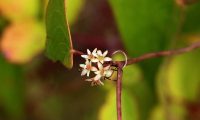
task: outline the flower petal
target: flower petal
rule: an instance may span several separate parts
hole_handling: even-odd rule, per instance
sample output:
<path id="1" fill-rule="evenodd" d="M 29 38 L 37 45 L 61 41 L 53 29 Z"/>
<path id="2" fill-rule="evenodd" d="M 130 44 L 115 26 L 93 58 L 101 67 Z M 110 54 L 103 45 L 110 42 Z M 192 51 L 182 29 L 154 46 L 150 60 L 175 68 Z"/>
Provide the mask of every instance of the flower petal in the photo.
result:
<path id="1" fill-rule="evenodd" d="M 101 70 L 103 69 L 103 65 L 102 64 L 98 62 L 97 64 L 100 71 Z"/>
<path id="2" fill-rule="evenodd" d="M 87 49 L 87 50 L 88 55 L 92 54 L 91 53 L 89 49 Z"/>
<path id="3" fill-rule="evenodd" d="M 91 77 L 90 79 L 86 79 L 85 81 L 90 81 L 88 82 L 93 81 Z"/>
<path id="4" fill-rule="evenodd" d="M 94 78 L 95 81 L 99 80 L 101 77 L 100 73 L 99 75 L 98 73 Z"/>
<path id="5" fill-rule="evenodd" d="M 87 72 L 87 77 L 89 77 L 90 71 L 89 69 Z"/>
<path id="6" fill-rule="evenodd" d="M 91 59 L 91 61 L 95 63 L 98 62 L 99 62 L 99 60 L 95 58 Z"/>
<path id="7" fill-rule="evenodd" d="M 86 65 L 91 65 L 91 61 L 90 63 L 89 60 L 86 60 L 85 65 L 88 66 Z"/>
<path id="8" fill-rule="evenodd" d="M 103 64 L 104 62 L 104 60 L 100 60 L 100 63 Z"/>
<path id="9" fill-rule="evenodd" d="M 97 68 L 92 66 L 91 69 L 91 71 L 97 71 L 98 69 Z"/>
<path id="10" fill-rule="evenodd" d="M 94 72 L 96 75 L 100 74 L 100 71 L 96 71 Z"/>
<path id="11" fill-rule="evenodd" d="M 95 48 L 92 53 L 92 54 L 96 54 L 97 50 L 97 48 Z"/>
<path id="12" fill-rule="evenodd" d="M 105 76 L 109 78 L 109 76 L 110 78 L 113 72 L 113 70 L 108 70 L 105 72 Z"/>
<path id="13" fill-rule="evenodd" d="M 83 69 L 82 73 L 81 71 L 81 76 L 87 75 L 85 74 L 89 71 L 85 69 Z"/>
<path id="14" fill-rule="evenodd" d="M 107 49 L 103 54 L 104 58 L 108 53 Z"/>
<path id="15" fill-rule="evenodd" d="M 103 55 L 100 49 L 99 51 L 98 49 L 97 53 L 99 56 L 103 56 Z"/>
<path id="16" fill-rule="evenodd" d="M 81 64 L 79 65 L 81 68 L 85 68 L 85 64 Z"/>
<path id="17" fill-rule="evenodd" d="M 88 59 L 89 58 L 88 55 L 81 55 L 82 58 Z"/>
<path id="18" fill-rule="evenodd" d="M 108 57 L 106 57 L 105 56 L 104 61 L 112 61 L 112 58 Z"/>
<path id="19" fill-rule="evenodd" d="M 91 54 L 95 57 L 98 57 L 97 53 L 93 53 Z"/>

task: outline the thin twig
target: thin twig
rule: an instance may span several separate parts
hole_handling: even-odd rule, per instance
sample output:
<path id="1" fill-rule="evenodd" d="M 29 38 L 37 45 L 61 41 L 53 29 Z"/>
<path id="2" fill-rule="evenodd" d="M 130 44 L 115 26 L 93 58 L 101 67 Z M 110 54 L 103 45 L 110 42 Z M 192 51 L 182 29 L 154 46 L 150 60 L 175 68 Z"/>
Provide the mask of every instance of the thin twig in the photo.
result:
<path id="1" fill-rule="evenodd" d="M 168 56 L 180 54 L 184 53 L 189 52 L 195 49 L 200 48 L 200 42 L 195 42 L 197 43 L 194 43 L 187 47 L 174 50 L 165 51 L 150 53 L 145 54 L 139 57 L 135 58 L 128 59 L 127 64 L 128 65 L 134 64 L 135 63 L 140 62 L 147 59 L 155 58 L 164 56 Z M 114 65 L 118 63 L 120 63 L 124 64 L 126 62 L 124 61 L 118 61 L 114 62 Z"/>
<path id="2" fill-rule="evenodd" d="M 116 94 L 116 98 L 117 110 L 117 120 L 122 120 L 122 115 L 121 100 L 122 86 L 122 77 L 123 73 L 122 72 L 123 64 L 118 64 L 118 68 L 117 79 Z"/>
<path id="3" fill-rule="evenodd" d="M 80 51 L 74 49 L 70 51 L 73 52 L 71 53 L 78 55 L 83 55 L 84 53 Z"/>

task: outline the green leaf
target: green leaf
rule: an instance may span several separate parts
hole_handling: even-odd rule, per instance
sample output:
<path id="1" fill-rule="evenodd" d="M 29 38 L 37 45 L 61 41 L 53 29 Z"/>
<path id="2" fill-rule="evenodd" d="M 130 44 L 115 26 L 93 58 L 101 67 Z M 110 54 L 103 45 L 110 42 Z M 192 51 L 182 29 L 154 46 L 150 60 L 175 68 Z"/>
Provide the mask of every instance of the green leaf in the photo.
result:
<path id="1" fill-rule="evenodd" d="M 165 0 L 159 1 L 155 0 L 151 1 L 143 0 L 110 0 L 118 25 L 120 31 L 125 45 L 127 49 L 131 56 L 136 56 L 141 55 L 148 52 L 151 52 L 163 49 L 163 46 L 166 46 L 166 44 L 171 38 L 175 30 L 177 21 L 176 20 L 177 10 L 174 5 L 174 1 L 172 0 Z"/>
<path id="2" fill-rule="evenodd" d="M 72 52 L 71 52 L 73 48 L 71 38 L 69 27 L 66 17 L 65 8 L 65 0 L 49 0 L 48 7 L 47 6 L 46 21 L 47 40 L 46 45 L 46 55 L 51 59 L 54 61 L 59 61 L 63 63 L 67 68 L 72 68 L 73 64 L 73 56 Z"/>
<path id="3" fill-rule="evenodd" d="M 200 32 L 200 23 L 199 25 L 200 17 L 199 9 L 200 5 L 200 2 L 197 3 L 192 5 L 190 5 L 188 6 L 185 13 L 185 18 L 183 26 L 183 33 L 193 33 Z"/>
<path id="4" fill-rule="evenodd" d="M 179 13 L 177 8 L 174 3 L 175 3 L 174 0 L 164 0 L 160 1 L 156 0 L 151 1 L 149 0 L 110 0 L 110 1 L 118 26 L 120 32 L 124 43 L 127 50 L 129 54 L 129 56 L 134 57 L 139 56 L 146 53 L 151 52 L 159 51 L 167 48 L 171 39 L 174 37 L 174 34 L 176 30 L 178 21 Z M 157 71 L 158 66 L 160 62 L 160 58 L 155 60 L 148 60 L 144 62 L 141 64 L 145 72 L 145 76 L 149 83 L 152 88 L 154 85 L 154 80 L 155 74 Z"/>

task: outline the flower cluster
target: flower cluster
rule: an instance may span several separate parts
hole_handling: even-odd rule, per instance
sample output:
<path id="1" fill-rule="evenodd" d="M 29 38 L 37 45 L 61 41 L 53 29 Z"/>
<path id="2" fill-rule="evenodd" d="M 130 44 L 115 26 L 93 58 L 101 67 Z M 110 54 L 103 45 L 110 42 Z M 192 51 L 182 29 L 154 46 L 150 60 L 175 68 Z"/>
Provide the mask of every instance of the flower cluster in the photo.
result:
<path id="1" fill-rule="evenodd" d="M 87 51 L 87 55 L 81 55 L 81 57 L 82 57 L 86 60 L 85 63 L 86 64 L 80 64 L 81 70 L 82 68 L 81 76 L 87 75 L 85 76 L 90 77 L 90 72 L 94 72 L 91 74 L 94 74 L 94 77 L 86 79 L 86 81 L 92 82 L 91 83 L 92 86 L 97 85 L 104 85 L 102 81 L 100 81 L 106 79 L 104 78 L 108 78 L 112 75 L 113 71 L 112 69 L 111 71 L 111 66 L 109 65 L 105 66 L 104 63 L 107 61 L 111 61 L 113 60 L 109 57 L 106 57 L 106 56 L 108 53 L 108 51 L 106 51 L 102 53 L 102 51 L 101 50 L 97 50 L 97 48 L 92 51 L 92 53 L 88 48 Z"/>

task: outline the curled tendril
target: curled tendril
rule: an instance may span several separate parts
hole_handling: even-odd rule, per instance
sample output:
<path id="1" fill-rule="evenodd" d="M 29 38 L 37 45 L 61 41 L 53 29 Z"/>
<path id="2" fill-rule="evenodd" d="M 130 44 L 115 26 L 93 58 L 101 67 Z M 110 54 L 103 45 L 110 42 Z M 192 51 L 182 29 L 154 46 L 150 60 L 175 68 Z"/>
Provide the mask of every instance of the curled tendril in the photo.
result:
<path id="1" fill-rule="evenodd" d="M 111 54 L 114 55 L 117 53 L 122 53 L 124 55 L 125 59 L 125 63 L 122 68 L 126 67 L 128 60 L 128 58 L 125 52 L 121 50 L 118 50 L 113 53 Z"/>

